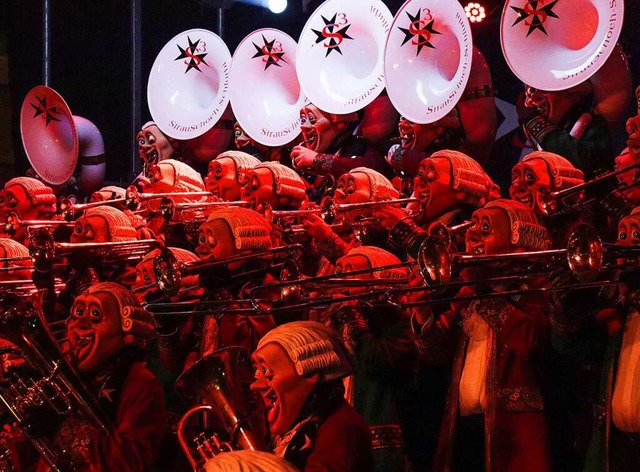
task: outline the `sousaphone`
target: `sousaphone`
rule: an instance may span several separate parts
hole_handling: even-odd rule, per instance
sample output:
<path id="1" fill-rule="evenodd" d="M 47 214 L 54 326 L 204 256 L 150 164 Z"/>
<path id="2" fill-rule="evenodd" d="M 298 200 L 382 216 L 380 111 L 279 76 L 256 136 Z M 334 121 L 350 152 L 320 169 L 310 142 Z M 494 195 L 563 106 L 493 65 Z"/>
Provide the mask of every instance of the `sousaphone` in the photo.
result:
<path id="1" fill-rule="evenodd" d="M 61 95 L 51 88 L 42 84 L 31 89 L 27 94 L 21 107 L 20 126 L 23 145 L 30 163 L 37 174 L 47 183 L 55 186 L 64 184 L 71 178 L 80 159 L 80 173 L 78 181 L 82 194 L 89 195 L 100 188 L 104 179 L 106 164 L 104 142 L 99 129 L 90 121 L 85 118 L 73 115 L 69 107 Z"/>
<path id="2" fill-rule="evenodd" d="M 288 144 L 300 134 L 300 110 L 307 100 L 301 89 L 296 72 L 296 57 L 297 43 L 287 34 L 277 29 L 265 28 L 254 31 L 246 36 L 238 46 L 233 56 L 230 75 L 230 101 L 235 116 L 244 131 L 254 140 L 263 145 L 276 147 Z"/>
<path id="3" fill-rule="evenodd" d="M 214 127 L 225 111 L 229 102 L 229 75 L 231 60 L 231 55 L 224 41 L 213 32 L 203 29 L 191 29 L 177 35 L 167 42 L 156 58 L 150 73 L 147 90 L 148 105 L 152 117 L 159 129 L 167 136 L 181 140 L 188 140 L 201 136 Z"/>
<path id="4" fill-rule="evenodd" d="M 462 5 L 455 1 L 445 0 L 409 0 L 396 12 L 386 43 L 384 55 L 384 69 L 389 97 L 396 109 L 411 122 L 424 124 L 435 122 L 446 116 L 457 104 L 464 92 L 471 73 L 473 47 L 470 26 Z"/>
<path id="5" fill-rule="evenodd" d="M 605 63 L 614 50 L 622 29 L 624 13 L 624 2 L 619 0 L 507 0 L 503 10 L 500 29 L 502 50 L 507 63 L 515 75 L 526 84 L 537 89 L 548 91 L 565 90 L 585 82 L 597 72 Z"/>
<path id="6" fill-rule="evenodd" d="M 327 112 L 337 114 L 348 114 L 362 109 L 372 102 L 382 91 L 385 86 L 383 63 L 384 44 L 393 18 L 387 6 L 380 0 L 327 0 L 316 9 L 305 25 L 299 38 L 296 65 L 299 82 L 305 95 L 317 107 Z"/>

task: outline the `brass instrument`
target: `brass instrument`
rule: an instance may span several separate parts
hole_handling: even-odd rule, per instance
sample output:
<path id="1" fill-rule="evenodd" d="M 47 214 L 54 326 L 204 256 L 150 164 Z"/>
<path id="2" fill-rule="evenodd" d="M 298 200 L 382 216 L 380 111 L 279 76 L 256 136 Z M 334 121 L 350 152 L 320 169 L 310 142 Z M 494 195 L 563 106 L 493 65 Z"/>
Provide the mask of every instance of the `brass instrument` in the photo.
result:
<path id="1" fill-rule="evenodd" d="M 45 272 L 51 270 L 53 263 L 63 257 L 77 254 L 76 260 L 82 258 L 85 263 L 88 256 L 97 257 L 100 263 L 105 264 L 127 261 L 136 261 L 161 244 L 156 240 L 138 240 L 111 242 L 87 243 L 63 243 L 54 241 L 50 233 L 45 228 L 33 228 L 29 233 L 28 249 L 35 269 L 41 272 Z"/>
<path id="2" fill-rule="evenodd" d="M 182 278 L 187 275 L 201 274 L 203 271 L 225 266 L 230 264 L 268 257 L 281 253 L 290 257 L 302 250 L 302 245 L 298 244 L 282 246 L 258 252 L 235 256 L 230 258 L 222 259 L 218 259 L 202 260 L 190 262 L 179 262 L 170 250 L 163 248 L 160 254 L 154 259 L 154 273 L 156 277 L 156 282 L 159 289 L 168 296 L 174 296 L 182 285 Z"/>
<path id="3" fill-rule="evenodd" d="M 162 197 L 160 204 L 160 212 L 164 220 L 168 223 L 172 221 L 176 213 L 181 213 L 185 211 L 201 211 L 208 208 L 243 206 L 248 205 L 250 202 L 242 201 L 196 202 L 191 202 L 175 203 L 170 197 Z M 206 219 L 206 215 L 203 215 L 198 218 L 188 222 L 204 221 Z"/>
<path id="4" fill-rule="evenodd" d="M 61 353 L 36 302 L 29 300 L 3 312 L 0 318 L 0 331 L 3 337 L 16 347 L 9 350 L 24 359 L 27 365 L 33 372 L 22 376 L 16 375 L 17 380 L 3 379 L 7 384 L 0 389 L 0 400 L 49 465 L 52 471 L 64 472 L 76 469 L 66 456 L 65 451 L 60 450 L 49 436 L 51 431 L 55 431 L 65 417 L 75 412 L 79 412 L 103 433 L 111 434 L 110 421 L 71 365 L 66 362 Z"/>
<path id="5" fill-rule="evenodd" d="M 125 198 L 115 198 L 103 201 L 84 203 L 75 203 L 73 199 L 69 197 L 66 197 L 61 200 L 59 207 L 60 213 L 65 220 L 71 222 L 78 218 L 82 213 L 88 209 L 112 204 L 116 203 L 125 202 Z"/>
<path id="6" fill-rule="evenodd" d="M 141 193 L 134 184 L 126 188 L 125 205 L 129 210 L 134 211 L 139 209 L 142 202 L 148 200 L 161 199 L 165 197 L 190 197 L 215 196 L 213 193 L 204 191 L 186 192 L 181 192 L 149 193 Z"/>
<path id="7" fill-rule="evenodd" d="M 14 212 L 8 212 L 4 224 L 4 233 L 14 236 L 20 227 L 41 228 L 60 226 L 65 226 L 70 227 L 75 224 L 67 221 L 45 220 L 20 220 L 19 216 Z"/>
<path id="8" fill-rule="evenodd" d="M 466 221 L 462 223 L 448 227 L 443 223 L 438 221 L 429 227 L 428 234 L 439 239 L 444 242 L 447 247 L 451 247 L 454 237 L 464 232 L 475 223 L 471 221 Z"/>
<path id="9" fill-rule="evenodd" d="M 204 404 L 190 409 L 181 419 L 178 426 L 178 440 L 194 471 L 200 470 L 206 462 L 222 452 L 237 449 L 257 451 L 266 449 L 264 442 L 252 429 L 248 420 L 252 405 L 248 400 L 251 394 L 248 388 L 253 378 L 251 366 L 247 352 L 241 347 L 227 347 L 216 351 L 202 358 L 190 367 L 178 377 L 175 387 L 177 392 L 202 399 Z M 209 410 L 214 413 L 222 431 L 216 431 L 208 437 L 203 431 L 189 442 L 185 433 L 187 423 L 195 415 Z"/>
<path id="10" fill-rule="evenodd" d="M 408 262 L 321 276 L 311 277 L 304 279 L 300 277 L 299 270 L 293 261 L 287 261 L 283 266 L 279 283 L 256 286 L 250 292 L 250 300 L 256 312 L 270 314 L 285 311 L 312 308 L 324 308 L 336 303 L 340 303 L 353 300 L 367 301 L 371 299 L 382 298 L 386 296 L 390 286 L 408 284 L 408 279 L 384 279 L 378 278 L 362 280 L 346 278 L 360 275 L 373 274 L 380 271 L 411 267 L 414 263 Z M 305 296 L 308 290 L 321 290 L 336 287 L 357 287 L 362 288 L 383 286 L 384 288 L 363 293 L 338 297 L 331 295 L 325 295 L 313 297 Z M 279 289 L 280 293 L 280 299 L 266 298 L 257 298 L 261 291 Z M 307 290 L 303 290 L 305 286 Z"/>
<path id="11" fill-rule="evenodd" d="M 551 216 L 558 212 L 559 202 L 565 202 L 568 197 L 573 196 L 581 192 L 586 188 L 610 179 L 628 171 L 635 169 L 640 168 L 640 161 L 626 167 L 600 176 L 584 183 L 553 192 L 547 189 L 542 189 L 540 197 L 540 205 L 541 210 L 545 216 Z M 639 182 L 625 187 L 625 188 L 640 184 Z M 563 203 L 564 206 L 570 206 L 569 204 Z"/>

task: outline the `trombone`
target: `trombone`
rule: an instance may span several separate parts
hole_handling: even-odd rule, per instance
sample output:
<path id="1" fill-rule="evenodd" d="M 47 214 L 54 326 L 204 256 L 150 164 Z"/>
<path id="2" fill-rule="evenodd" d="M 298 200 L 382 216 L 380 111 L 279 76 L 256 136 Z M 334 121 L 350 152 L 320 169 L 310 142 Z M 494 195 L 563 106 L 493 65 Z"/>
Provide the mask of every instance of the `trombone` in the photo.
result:
<path id="1" fill-rule="evenodd" d="M 43 228 L 48 227 L 65 226 L 69 227 L 74 226 L 73 222 L 66 221 L 46 220 L 21 220 L 16 212 L 7 212 L 4 227 L 5 233 L 14 236 L 20 227 Z"/>
<path id="2" fill-rule="evenodd" d="M 142 257 L 152 250 L 160 246 L 158 240 L 136 240 L 116 242 L 81 243 L 67 243 L 55 242 L 50 233 L 44 228 L 34 228 L 29 233 L 28 250 L 35 269 L 40 272 L 50 271 L 54 262 L 62 257 L 69 256 L 80 251 L 89 251 L 91 255 L 100 257 L 100 263 L 107 264 L 126 261 L 135 261 Z"/>
<path id="3" fill-rule="evenodd" d="M 282 246 L 248 254 L 240 255 L 225 259 L 219 259 L 203 260 L 188 262 L 180 262 L 170 250 L 166 248 L 162 249 L 160 254 L 154 259 L 154 271 L 157 286 L 166 296 L 174 296 L 182 286 L 182 280 L 184 276 L 200 274 L 204 271 L 239 262 L 243 262 L 255 259 L 263 258 L 277 254 L 284 253 L 290 258 L 294 254 L 302 250 L 302 244 L 295 244 L 293 245 Z M 237 276 L 251 274 L 252 272 L 244 272 Z"/>
<path id="4" fill-rule="evenodd" d="M 249 204 L 249 202 L 243 201 L 227 201 L 205 202 L 191 202 L 175 203 L 170 197 L 162 197 L 160 204 L 160 213 L 167 224 L 172 221 L 176 213 L 181 213 L 185 211 L 202 211 L 207 208 L 245 206 Z M 196 217 L 194 220 L 189 222 L 196 222 Z M 203 220 L 205 218 L 199 218 Z"/>
<path id="5" fill-rule="evenodd" d="M 125 201 L 125 205 L 129 210 L 134 211 L 139 209 L 142 202 L 147 200 L 160 199 L 166 197 L 185 197 L 193 196 L 191 197 L 201 196 L 214 196 L 213 193 L 204 191 L 186 192 L 181 192 L 149 193 L 141 193 L 134 184 L 126 188 Z"/>
<path id="6" fill-rule="evenodd" d="M 572 196 L 581 192 L 585 189 L 596 184 L 606 181 L 621 174 L 640 167 L 640 160 L 624 168 L 610 172 L 588 181 L 562 190 L 554 191 L 553 192 L 547 189 L 541 189 L 540 202 L 540 206 L 542 213 L 546 216 L 552 216 L 558 212 L 558 202 L 564 202 L 566 198 Z M 636 185 L 640 184 L 640 182 L 634 183 L 619 189 L 621 191 Z"/>
<path id="7" fill-rule="evenodd" d="M 578 289 L 597 287 L 614 284 L 618 282 L 594 281 L 603 268 L 604 255 L 616 255 L 616 253 L 640 255 L 640 248 L 629 247 L 603 244 L 595 231 L 587 225 L 580 225 L 570 236 L 566 249 L 548 250 L 488 255 L 450 254 L 434 248 L 433 241 L 428 240 L 421 246 L 418 259 L 418 266 L 421 271 L 428 268 L 433 272 L 442 274 L 439 283 L 420 287 L 411 287 L 388 291 L 387 301 L 401 308 L 480 298 L 485 295 L 439 299 L 409 303 L 394 302 L 394 295 L 425 291 L 433 291 L 485 283 L 500 283 L 547 274 L 549 269 L 527 270 L 524 274 L 510 275 L 488 278 L 482 280 L 451 282 L 452 267 L 462 268 L 491 263 L 547 258 L 553 259 L 564 256 L 571 271 L 580 283 L 570 287 Z M 493 292 L 486 296 L 495 297 L 553 290 L 547 287 L 543 288 L 522 289 Z M 610 270 L 617 267 L 605 267 Z"/>
<path id="8" fill-rule="evenodd" d="M 125 202 L 126 199 L 123 197 L 110 199 L 103 201 L 84 203 L 75 203 L 71 197 L 65 197 L 60 203 L 60 213 L 65 220 L 69 222 L 73 221 L 78 218 L 80 214 L 88 209 L 112 204 L 116 203 Z"/>

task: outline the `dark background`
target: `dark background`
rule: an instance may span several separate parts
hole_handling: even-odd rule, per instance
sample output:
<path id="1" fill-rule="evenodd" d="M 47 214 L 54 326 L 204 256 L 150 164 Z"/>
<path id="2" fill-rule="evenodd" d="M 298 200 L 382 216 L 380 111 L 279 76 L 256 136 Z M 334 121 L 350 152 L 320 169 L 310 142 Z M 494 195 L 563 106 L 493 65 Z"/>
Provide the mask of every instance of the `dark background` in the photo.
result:
<path id="1" fill-rule="evenodd" d="M 102 132 L 107 152 L 107 181 L 122 182 L 125 186 L 133 179 L 133 163 L 138 161 L 134 146 L 135 137 L 134 130 L 150 118 L 146 101 L 146 85 L 149 72 L 156 55 L 173 36 L 187 29 L 202 27 L 216 32 L 217 10 L 209 5 L 215 0 L 142 0 L 141 5 L 141 119 L 135 124 L 131 112 L 132 96 L 132 8 L 130 0 L 95 1 L 51 0 L 51 58 L 50 85 L 64 97 L 74 115 L 84 116 L 94 122 Z M 10 110 L 2 120 L 2 126 L 10 127 L 14 164 L 0 169 L 0 184 L 13 175 L 22 175 L 28 164 L 19 133 L 19 113 L 23 98 L 32 87 L 43 83 L 42 58 L 43 31 L 42 0 L 5 0 L 5 6 L 0 10 L 1 26 L 5 38 L 8 58 Z M 302 0 L 289 0 L 288 8 L 280 15 L 273 14 L 268 9 L 236 2 L 224 12 L 224 38 L 232 54 L 244 36 L 259 28 L 270 27 L 281 29 L 297 40 L 309 15 L 322 2 L 310 1 L 303 12 Z M 523 87 L 509 69 L 502 55 L 499 42 L 499 25 L 503 0 L 480 0 L 488 12 L 488 17 L 482 24 L 472 25 L 474 43 L 485 55 L 490 65 L 497 97 L 512 103 Z M 626 0 L 625 23 L 620 43 L 629 57 L 634 85 L 640 84 L 640 45 L 638 38 L 640 19 L 640 1 Z M 393 15 L 404 2 L 395 0 L 386 2 Z"/>

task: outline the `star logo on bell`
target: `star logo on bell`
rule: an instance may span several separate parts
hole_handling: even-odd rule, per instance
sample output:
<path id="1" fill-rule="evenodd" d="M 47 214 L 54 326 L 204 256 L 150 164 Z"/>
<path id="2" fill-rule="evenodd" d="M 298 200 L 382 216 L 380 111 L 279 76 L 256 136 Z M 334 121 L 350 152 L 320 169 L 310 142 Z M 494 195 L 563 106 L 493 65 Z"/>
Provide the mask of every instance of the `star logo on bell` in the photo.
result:
<path id="1" fill-rule="evenodd" d="M 199 67 L 201 64 L 208 65 L 203 58 L 209 53 L 206 53 L 206 44 L 199 39 L 193 43 L 189 37 L 187 37 L 189 45 L 184 49 L 180 45 L 176 45 L 180 51 L 180 55 L 173 60 L 178 60 L 185 59 L 184 63 L 187 67 L 185 74 L 191 69 L 195 69 L 200 72 L 202 72 Z"/>
<path id="2" fill-rule="evenodd" d="M 37 104 L 31 103 L 30 104 L 35 110 L 33 118 L 35 118 L 41 115 L 45 118 L 45 128 L 52 121 L 61 121 L 53 115 L 62 113 L 54 106 L 47 106 L 47 96 L 41 98 L 36 95 L 36 98 L 38 102 Z"/>
<path id="3" fill-rule="evenodd" d="M 547 0 L 528 0 L 523 8 L 511 6 L 511 9 L 517 13 L 518 17 L 512 25 L 512 27 L 522 22 L 528 27 L 527 37 L 535 30 L 539 30 L 546 35 L 549 35 L 544 27 L 544 24 L 549 17 L 560 19 L 553 11 L 553 8 L 559 0 L 554 0 L 546 6 Z"/>
<path id="4" fill-rule="evenodd" d="M 353 40 L 354 38 L 350 37 L 347 32 L 351 25 L 347 18 L 345 13 L 336 13 L 330 20 L 322 16 L 322 19 L 325 25 L 321 31 L 313 29 L 312 30 L 317 36 L 315 44 L 323 43 L 323 47 L 327 48 L 325 58 L 334 50 L 342 55 L 342 52 L 340 46 L 345 39 Z"/>
<path id="5" fill-rule="evenodd" d="M 407 12 L 406 13 L 410 21 L 408 28 L 397 27 L 398 29 L 404 33 L 405 37 L 401 45 L 402 48 L 408 41 L 411 41 L 411 45 L 416 46 L 416 56 L 418 56 L 424 47 L 435 49 L 435 47 L 431 42 L 432 36 L 442 34 L 434 29 L 435 18 L 431 15 L 430 9 L 419 9 L 414 16 Z"/>
<path id="6" fill-rule="evenodd" d="M 274 39 L 268 42 L 264 35 L 262 35 L 263 43 L 262 47 L 252 42 L 257 51 L 251 59 L 261 57 L 265 66 L 264 70 L 266 70 L 273 65 L 279 67 L 281 67 L 280 61 L 287 62 L 283 57 L 285 53 L 282 44 Z"/>

